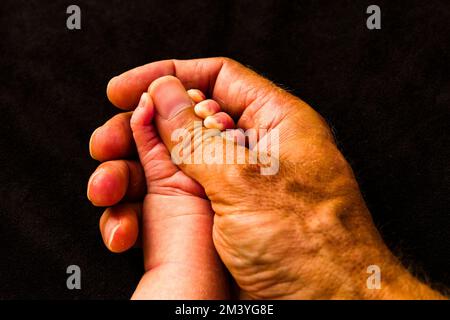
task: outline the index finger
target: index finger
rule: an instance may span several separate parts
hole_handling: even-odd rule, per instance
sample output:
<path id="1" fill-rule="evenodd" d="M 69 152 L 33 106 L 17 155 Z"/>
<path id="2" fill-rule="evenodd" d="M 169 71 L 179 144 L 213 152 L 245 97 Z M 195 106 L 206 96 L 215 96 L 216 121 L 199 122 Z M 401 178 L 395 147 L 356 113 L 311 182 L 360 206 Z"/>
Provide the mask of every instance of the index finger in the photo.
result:
<path id="1" fill-rule="evenodd" d="M 175 76 L 182 82 L 186 89 L 196 88 L 206 93 L 220 104 L 223 111 L 236 118 L 240 116 L 247 107 L 256 100 L 262 99 L 264 89 L 274 89 L 272 83 L 248 68 L 229 58 L 217 57 L 219 58 L 211 58 L 188 60 L 167 60 L 159 61 L 135 68 L 111 79 L 108 85 L 107 92 L 109 100 L 119 108 L 130 110 L 136 106 L 142 93 L 146 91 L 151 83 L 158 78 L 168 75 Z"/>

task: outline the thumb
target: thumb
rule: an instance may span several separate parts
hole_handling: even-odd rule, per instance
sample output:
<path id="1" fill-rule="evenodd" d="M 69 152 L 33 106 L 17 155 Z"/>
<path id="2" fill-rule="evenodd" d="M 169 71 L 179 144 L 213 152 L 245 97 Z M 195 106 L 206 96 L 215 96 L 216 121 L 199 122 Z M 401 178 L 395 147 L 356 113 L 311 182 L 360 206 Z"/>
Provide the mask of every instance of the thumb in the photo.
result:
<path id="1" fill-rule="evenodd" d="M 215 129 L 207 129 L 202 126 L 202 119 L 196 116 L 194 112 L 194 105 L 185 88 L 178 78 L 171 76 L 165 76 L 156 80 L 150 85 L 149 92 L 155 107 L 155 121 L 160 137 L 171 153 L 172 159 L 185 173 L 199 182 L 208 194 L 208 186 L 213 185 L 219 187 L 224 178 L 234 176 L 238 165 L 247 163 L 250 153 L 248 149 L 223 138 L 220 131 Z"/>

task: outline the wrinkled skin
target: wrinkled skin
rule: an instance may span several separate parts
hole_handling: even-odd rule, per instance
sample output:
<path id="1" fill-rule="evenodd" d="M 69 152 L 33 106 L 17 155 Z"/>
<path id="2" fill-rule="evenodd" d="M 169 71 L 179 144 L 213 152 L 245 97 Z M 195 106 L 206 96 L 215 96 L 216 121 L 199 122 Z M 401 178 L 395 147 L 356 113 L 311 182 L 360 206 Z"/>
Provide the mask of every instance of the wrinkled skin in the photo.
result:
<path id="1" fill-rule="evenodd" d="M 237 127 L 244 129 L 267 129 L 268 135 L 259 139 L 258 145 L 265 145 L 271 132 L 277 131 L 280 167 L 277 175 L 265 176 L 260 174 L 260 164 L 180 164 L 179 168 L 184 174 L 176 169 L 165 180 L 179 188 L 178 176 L 193 186 L 197 183 L 203 187 L 215 213 L 212 233 L 215 249 L 238 285 L 241 298 L 321 299 L 436 298 L 441 296 L 411 276 L 387 249 L 374 226 L 350 167 L 336 146 L 329 128 L 320 116 L 304 102 L 234 61 L 223 58 L 180 61 L 173 60 L 154 63 L 133 70 L 111 80 L 108 89 L 108 97 L 117 106 L 128 109 L 136 105 L 142 93 L 148 90 L 148 102 L 143 109 L 156 112 L 152 118 L 162 142 L 171 151 L 177 144 L 170 138 L 175 129 L 185 128 L 192 132 L 193 122 L 201 119 L 196 116 L 186 89 L 197 88 L 208 94 L 221 105 L 222 110 L 237 120 Z M 381 290 L 369 290 L 366 284 L 367 268 L 370 264 L 380 266 L 383 281 Z M 147 183 L 152 191 L 149 177 L 151 157 L 146 158 L 139 152 L 142 165 L 147 176 Z M 202 146 L 215 145 L 223 142 L 223 138 L 216 135 L 202 140 Z M 100 154 L 106 149 L 90 146 Z M 144 232 L 152 232 L 145 227 L 145 206 L 144 202 Z M 144 142 L 136 140 L 138 151 Z M 248 155 L 252 150 L 244 150 Z"/>

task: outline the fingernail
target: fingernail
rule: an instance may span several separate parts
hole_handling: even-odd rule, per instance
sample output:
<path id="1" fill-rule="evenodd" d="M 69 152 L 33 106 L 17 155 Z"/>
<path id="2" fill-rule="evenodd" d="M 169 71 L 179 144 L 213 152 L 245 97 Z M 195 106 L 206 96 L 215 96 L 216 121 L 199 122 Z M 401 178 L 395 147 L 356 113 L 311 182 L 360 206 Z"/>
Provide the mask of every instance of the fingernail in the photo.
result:
<path id="1" fill-rule="evenodd" d="M 94 155 L 93 157 L 92 148 L 92 143 L 94 136 L 96 133 L 101 127 L 100 127 L 96 129 L 95 130 L 91 135 L 89 142 L 89 151 L 91 158 L 95 159 Z"/>
<path id="2" fill-rule="evenodd" d="M 216 101 L 212 100 L 205 100 L 195 105 L 194 110 L 197 116 L 204 118 L 213 115 L 218 112 L 220 111 L 220 107 L 218 103 Z"/>
<path id="3" fill-rule="evenodd" d="M 182 111 L 193 106 L 193 103 L 181 82 L 176 78 L 172 76 L 167 76 L 158 79 L 153 82 L 150 88 L 150 92 L 157 111 L 160 116 L 165 119 L 168 120 L 172 118 Z"/>
<path id="4" fill-rule="evenodd" d="M 110 216 L 106 223 L 105 228 L 105 234 L 108 235 L 109 233 L 107 244 L 108 248 L 113 251 L 114 248 L 112 246 L 114 239 L 115 236 L 117 232 L 121 225 L 121 220 L 118 220 Z"/>
<path id="5" fill-rule="evenodd" d="M 90 189 L 92 182 L 93 184 L 96 177 L 96 176 L 103 172 L 105 170 L 101 167 L 100 167 L 93 173 L 89 179 L 87 189 L 87 196 L 88 200 L 92 202 L 92 200 L 90 194 Z"/>
<path id="6" fill-rule="evenodd" d="M 206 99 L 206 98 L 202 91 L 201 91 L 197 89 L 191 89 L 187 91 L 188 94 L 195 103 L 198 103 Z"/>
<path id="7" fill-rule="evenodd" d="M 137 108 L 140 108 L 145 107 L 146 104 L 148 99 L 148 93 L 146 92 L 144 92 L 141 96 L 140 100 L 138 104 Z"/>
<path id="8" fill-rule="evenodd" d="M 204 126 L 209 129 L 216 129 L 223 130 L 224 127 L 223 124 L 218 122 L 216 118 L 212 116 L 208 116 L 204 121 Z"/>

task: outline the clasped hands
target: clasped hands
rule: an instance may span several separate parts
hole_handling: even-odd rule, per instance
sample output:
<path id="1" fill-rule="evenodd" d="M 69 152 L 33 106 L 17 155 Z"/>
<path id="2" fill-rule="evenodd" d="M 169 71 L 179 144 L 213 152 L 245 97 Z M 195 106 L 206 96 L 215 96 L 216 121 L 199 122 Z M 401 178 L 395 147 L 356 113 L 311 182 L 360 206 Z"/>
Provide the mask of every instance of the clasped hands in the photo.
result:
<path id="1" fill-rule="evenodd" d="M 100 230 L 106 246 L 113 252 L 122 252 L 139 243 L 143 247 L 145 272 L 133 295 L 133 299 L 226 299 L 232 297 L 247 299 L 367 299 L 438 298 L 443 297 L 412 276 L 390 252 L 375 228 L 349 164 L 337 148 L 332 134 L 326 122 L 310 106 L 234 60 L 225 57 L 193 60 L 168 60 L 155 62 L 130 70 L 110 80 L 107 89 L 108 98 L 118 108 L 131 111 L 118 114 L 93 132 L 89 145 L 91 157 L 102 162 L 89 179 L 87 192 L 89 200 L 96 206 L 108 207 L 100 219 Z M 261 174 L 262 163 L 251 161 L 253 153 L 263 147 L 276 147 L 277 172 L 270 174 Z M 231 144 L 232 150 L 242 152 L 244 161 L 192 161 L 196 152 L 204 155 L 212 150 L 227 150 Z M 181 128 L 192 140 L 188 148 L 182 148 L 181 161 L 173 162 L 173 154 L 180 142 L 173 138 Z M 367 267 L 377 265 L 381 273 L 381 287 L 373 289 L 367 285 Z M 202 123 L 202 130 L 215 130 L 213 134 L 196 136 L 193 123 Z M 257 132 L 252 143 L 244 132 L 253 129 Z"/>

